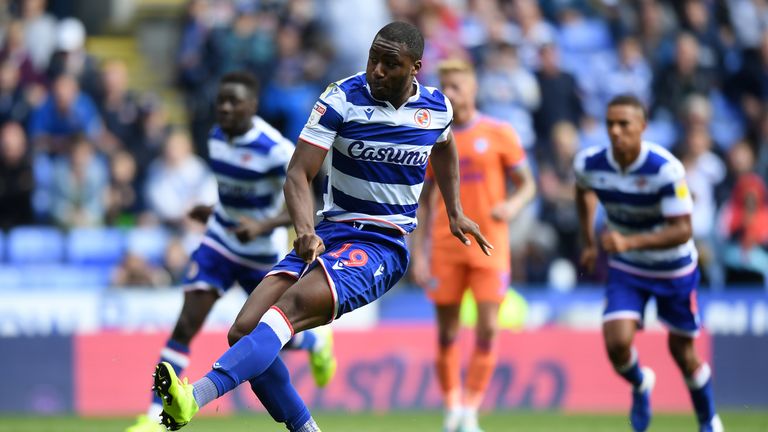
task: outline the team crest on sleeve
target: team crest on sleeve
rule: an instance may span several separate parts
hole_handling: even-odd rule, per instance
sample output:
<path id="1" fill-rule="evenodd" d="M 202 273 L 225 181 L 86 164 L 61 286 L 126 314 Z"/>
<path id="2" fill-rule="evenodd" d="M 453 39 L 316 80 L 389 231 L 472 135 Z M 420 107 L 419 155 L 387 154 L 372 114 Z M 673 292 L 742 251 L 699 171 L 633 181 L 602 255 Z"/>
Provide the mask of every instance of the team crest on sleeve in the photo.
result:
<path id="1" fill-rule="evenodd" d="M 318 124 L 320 119 L 327 109 L 325 105 L 318 101 L 314 106 L 311 112 L 309 119 L 307 123 L 308 126 L 314 126 Z"/>
<path id="2" fill-rule="evenodd" d="M 424 128 L 428 128 L 431 123 L 431 117 L 430 112 L 426 109 L 423 108 L 416 111 L 414 115 L 414 120 L 417 126 Z"/>

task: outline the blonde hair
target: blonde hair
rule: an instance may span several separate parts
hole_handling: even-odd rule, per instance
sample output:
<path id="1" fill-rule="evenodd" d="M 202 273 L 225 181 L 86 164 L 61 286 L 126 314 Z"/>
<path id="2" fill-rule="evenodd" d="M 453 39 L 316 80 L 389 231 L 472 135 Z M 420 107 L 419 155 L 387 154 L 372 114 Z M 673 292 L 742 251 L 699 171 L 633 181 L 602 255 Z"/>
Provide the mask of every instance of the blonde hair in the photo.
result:
<path id="1" fill-rule="evenodd" d="M 438 74 L 442 75 L 453 72 L 457 72 L 466 73 L 474 76 L 475 72 L 474 67 L 471 62 L 461 59 L 454 58 L 441 61 L 437 67 Z"/>

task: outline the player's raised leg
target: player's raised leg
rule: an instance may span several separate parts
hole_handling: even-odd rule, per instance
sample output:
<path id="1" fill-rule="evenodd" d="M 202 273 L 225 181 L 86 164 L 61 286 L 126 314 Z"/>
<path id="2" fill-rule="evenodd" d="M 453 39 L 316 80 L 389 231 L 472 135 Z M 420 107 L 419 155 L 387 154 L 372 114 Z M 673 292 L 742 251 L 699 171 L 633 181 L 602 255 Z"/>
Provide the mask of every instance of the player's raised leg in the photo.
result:
<path id="1" fill-rule="evenodd" d="M 158 364 L 158 376 L 156 380 L 156 390 L 163 399 L 163 424 L 175 430 L 187 424 L 201 407 L 233 389 L 243 382 L 257 377 L 269 369 L 277 357 L 280 350 L 294 334 L 294 328 L 302 330 L 318 326 L 330 321 L 334 308 L 334 303 L 326 276 L 318 266 L 304 277 L 290 286 L 273 307 L 268 309 L 253 328 L 253 319 L 265 304 L 255 299 L 247 303 L 230 332 L 230 342 L 240 339 L 216 361 L 212 370 L 203 378 L 193 384 L 181 381 L 165 363 Z M 298 425 L 285 422 L 291 431 L 313 431 L 316 427 L 300 397 L 296 397 L 281 401 L 281 407 L 289 418 L 307 418 L 304 424 Z M 275 373 L 270 386 L 286 394 L 294 393 L 287 373 Z M 284 276 L 268 277 L 254 292 L 260 292 L 263 286 L 278 290 L 286 285 L 292 284 L 293 280 Z M 257 311 L 250 314 L 249 308 L 253 308 Z M 245 333 L 250 328 L 254 329 L 249 333 Z"/>

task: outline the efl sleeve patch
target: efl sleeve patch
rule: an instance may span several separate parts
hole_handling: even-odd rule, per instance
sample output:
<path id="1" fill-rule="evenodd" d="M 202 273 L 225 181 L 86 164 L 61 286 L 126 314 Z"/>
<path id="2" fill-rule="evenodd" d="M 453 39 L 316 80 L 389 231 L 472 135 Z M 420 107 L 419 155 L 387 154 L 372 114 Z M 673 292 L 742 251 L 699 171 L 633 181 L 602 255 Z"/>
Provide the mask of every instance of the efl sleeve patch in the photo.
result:
<path id="1" fill-rule="evenodd" d="M 327 107 L 325 105 L 318 101 L 314 106 L 310 114 L 307 124 L 308 127 L 316 126 L 319 122 L 321 118 L 325 113 L 327 111 Z"/>

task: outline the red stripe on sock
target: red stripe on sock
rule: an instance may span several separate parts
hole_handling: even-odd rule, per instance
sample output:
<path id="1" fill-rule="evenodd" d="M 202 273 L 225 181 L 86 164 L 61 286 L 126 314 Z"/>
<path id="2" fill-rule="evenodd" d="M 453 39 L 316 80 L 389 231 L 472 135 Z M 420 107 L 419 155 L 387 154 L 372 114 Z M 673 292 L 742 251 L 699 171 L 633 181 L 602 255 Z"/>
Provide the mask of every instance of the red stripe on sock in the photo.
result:
<path id="1" fill-rule="evenodd" d="M 290 330 L 291 336 L 295 335 L 294 334 L 294 330 L 290 322 L 287 317 L 282 310 L 278 307 L 273 305 L 271 308 L 278 312 L 282 317 L 286 323 Z"/>

